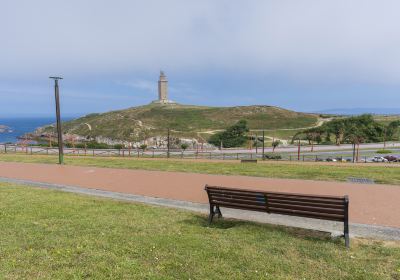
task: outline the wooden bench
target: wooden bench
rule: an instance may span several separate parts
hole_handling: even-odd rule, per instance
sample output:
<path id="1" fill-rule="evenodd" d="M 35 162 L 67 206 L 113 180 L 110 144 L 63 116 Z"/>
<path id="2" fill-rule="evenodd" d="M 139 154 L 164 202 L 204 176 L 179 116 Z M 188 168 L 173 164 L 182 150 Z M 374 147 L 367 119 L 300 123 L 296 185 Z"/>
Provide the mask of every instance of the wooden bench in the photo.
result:
<path id="1" fill-rule="evenodd" d="M 264 212 L 274 214 L 286 215 L 326 220 L 344 222 L 344 232 L 345 244 L 348 249 L 350 244 L 349 235 L 349 222 L 348 217 L 349 201 L 348 196 L 340 196 L 312 195 L 288 193 L 256 191 L 252 190 L 210 186 L 206 185 L 205 189 L 208 195 L 210 207 L 210 212 L 208 222 L 210 225 L 215 215 L 222 217 L 220 207 L 232 208 L 246 210 Z"/>
<path id="2" fill-rule="evenodd" d="M 241 159 L 241 163 L 257 163 L 257 159 Z"/>

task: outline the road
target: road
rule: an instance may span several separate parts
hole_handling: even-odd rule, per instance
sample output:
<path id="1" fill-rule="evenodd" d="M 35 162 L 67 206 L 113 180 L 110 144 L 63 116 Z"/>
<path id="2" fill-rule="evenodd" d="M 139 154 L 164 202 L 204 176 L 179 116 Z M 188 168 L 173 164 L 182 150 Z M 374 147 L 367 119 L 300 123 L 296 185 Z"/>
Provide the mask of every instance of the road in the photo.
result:
<path id="1" fill-rule="evenodd" d="M 210 150 L 188 150 L 184 151 L 178 150 L 170 150 L 171 157 L 199 158 L 220 159 L 237 159 L 253 157 L 261 158 L 262 148 L 260 147 L 257 149 L 224 149 L 220 150 L 216 149 Z M 125 156 L 166 157 L 167 153 L 166 149 L 149 149 L 145 151 L 132 149 L 133 150 L 124 149 L 120 150 L 114 149 L 90 149 L 64 148 L 65 154 L 77 155 L 100 156 Z M 345 156 L 349 159 L 352 155 L 352 144 L 344 144 L 340 146 L 332 145 L 326 145 L 314 146 L 312 153 L 311 146 L 301 146 L 301 154 L 315 160 L 315 156 L 319 156 L 320 158 Z M 0 144 L 0 153 L 6 152 L 13 153 L 17 152 L 31 154 L 58 154 L 58 148 L 30 147 L 18 146 L 7 144 Z M 382 143 L 374 143 L 370 144 L 360 144 L 360 157 L 371 157 L 376 154 L 376 150 L 384 148 Z M 294 161 L 297 157 L 298 146 L 288 146 L 286 147 L 279 147 L 275 149 L 275 154 L 281 154 L 284 159 L 288 159 L 291 155 Z M 400 143 L 387 143 L 386 148 L 392 150 L 394 155 L 400 155 Z M 265 153 L 271 153 L 273 148 L 265 146 Z"/>

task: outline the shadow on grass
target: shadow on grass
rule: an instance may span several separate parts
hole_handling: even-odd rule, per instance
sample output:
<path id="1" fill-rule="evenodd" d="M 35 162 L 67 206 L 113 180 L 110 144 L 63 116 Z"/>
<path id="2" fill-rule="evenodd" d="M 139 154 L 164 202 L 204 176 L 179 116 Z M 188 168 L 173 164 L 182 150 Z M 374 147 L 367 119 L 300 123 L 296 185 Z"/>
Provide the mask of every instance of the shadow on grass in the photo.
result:
<path id="1" fill-rule="evenodd" d="M 188 225 L 197 226 L 199 226 L 205 228 L 210 227 L 208 228 L 227 229 L 240 226 L 247 223 L 244 221 L 237 220 L 231 219 L 219 218 L 215 216 L 211 225 L 208 225 L 208 216 L 206 216 L 198 214 L 193 214 L 192 218 L 183 220 L 182 222 Z"/>
<path id="2" fill-rule="evenodd" d="M 293 237 L 306 240 L 311 240 L 323 242 L 332 242 L 338 245 L 343 245 L 342 238 L 336 237 L 332 237 L 330 232 L 293 227 L 280 225 L 268 224 L 264 224 L 251 221 L 240 220 L 228 218 L 219 218 L 216 216 L 211 224 L 212 225 L 208 225 L 208 216 L 200 215 L 195 214 L 189 219 L 182 220 L 182 223 L 193 226 L 198 226 L 203 228 L 207 228 L 225 230 L 233 228 L 244 228 L 253 229 L 261 231 L 264 231 L 269 234 L 287 235 Z"/>

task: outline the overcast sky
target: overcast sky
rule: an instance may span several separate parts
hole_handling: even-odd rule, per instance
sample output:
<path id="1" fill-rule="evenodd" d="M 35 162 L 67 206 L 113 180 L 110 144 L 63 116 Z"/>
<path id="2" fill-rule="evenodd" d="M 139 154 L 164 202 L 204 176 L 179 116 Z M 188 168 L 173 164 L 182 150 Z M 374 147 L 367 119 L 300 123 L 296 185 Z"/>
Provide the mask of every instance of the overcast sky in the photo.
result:
<path id="1" fill-rule="evenodd" d="M 31 115 L 50 115 L 54 113 L 54 102 L 50 75 L 62 75 L 65 79 L 61 82 L 62 112 L 67 116 L 124 108 L 148 103 L 157 98 L 156 85 L 160 68 L 169 76 L 170 98 L 181 103 L 220 106 L 261 104 L 274 105 L 301 111 L 315 111 L 333 108 L 400 107 L 400 1 L 336 0 L 332 1 L 310 0 L 275 1 L 263 0 L 232 1 L 214 0 L 125 1 L 79 0 L 58 1 L 30 0 L 2 0 L 0 10 L 0 116 Z"/>

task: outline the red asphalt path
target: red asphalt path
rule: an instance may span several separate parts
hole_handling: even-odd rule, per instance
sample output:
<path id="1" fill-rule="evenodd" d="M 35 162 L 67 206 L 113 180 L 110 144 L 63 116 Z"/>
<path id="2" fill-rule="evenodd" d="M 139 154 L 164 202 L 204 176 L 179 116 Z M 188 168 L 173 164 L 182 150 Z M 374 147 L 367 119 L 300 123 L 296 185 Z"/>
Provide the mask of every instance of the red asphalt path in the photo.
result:
<path id="1" fill-rule="evenodd" d="M 305 180 L 263 178 L 257 177 L 213 175 L 177 172 L 150 171 L 76 166 L 63 166 L 47 164 L 15 163 L 0 162 L 0 177 L 28 180 L 38 182 L 67 185 L 154 197 L 173 199 L 201 203 L 209 203 L 204 188 L 204 184 L 263 190 L 328 195 L 349 195 L 350 203 L 350 222 L 356 223 L 396 227 L 400 228 L 400 186 L 372 184 L 361 184 Z"/>

